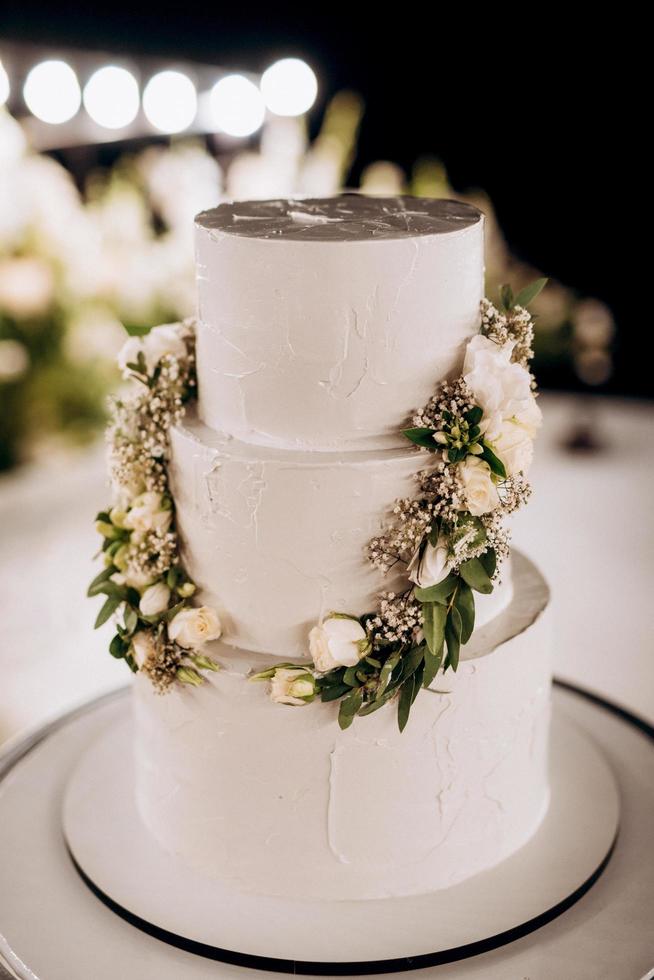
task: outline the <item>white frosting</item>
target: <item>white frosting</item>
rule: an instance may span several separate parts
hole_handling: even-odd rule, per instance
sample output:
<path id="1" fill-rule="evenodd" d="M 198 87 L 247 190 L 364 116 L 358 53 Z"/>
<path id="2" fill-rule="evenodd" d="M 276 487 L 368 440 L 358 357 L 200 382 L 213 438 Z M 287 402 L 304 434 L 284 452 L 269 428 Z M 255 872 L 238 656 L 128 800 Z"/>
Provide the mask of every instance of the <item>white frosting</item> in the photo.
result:
<path id="1" fill-rule="evenodd" d="M 457 202 L 404 197 L 380 199 L 343 195 L 319 200 L 249 202 L 225 205 L 199 215 L 195 222 L 199 301 L 198 354 L 199 414 L 208 425 L 247 442 L 291 448 L 331 449 L 376 448 L 402 444 L 397 429 L 432 396 L 436 383 L 460 370 L 465 343 L 478 329 L 483 283 L 483 217 L 476 208 Z"/>
<path id="2" fill-rule="evenodd" d="M 438 675 L 431 691 L 420 693 L 403 734 L 398 731 L 394 704 L 355 722 L 346 733 L 338 730 L 336 705 L 318 703 L 296 709 L 271 703 L 263 685 L 245 679 L 250 667 L 259 668 L 263 659 L 216 646 L 225 668 L 200 689 L 179 689 L 159 697 L 146 679 L 137 678 L 135 689 L 135 736 L 137 803 L 142 819 L 161 845 L 206 875 L 224 878 L 242 890 L 265 894 L 347 899 L 416 894 L 449 886 L 495 864 L 519 848 L 534 833 L 548 805 L 547 740 L 549 717 L 550 664 L 547 622 L 541 614 L 548 592 L 534 568 L 518 555 L 515 598 L 490 634 L 462 661 L 457 674 Z"/>
<path id="3" fill-rule="evenodd" d="M 307 639 L 310 628 L 332 610 L 360 615 L 375 608 L 379 591 L 407 587 L 402 573 L 385 577 L 367 561 L 365 549 L 391 511 L 396 498 L 415 494 L 414 474 L 433 458 L 416 450 L 407 441 L 401 450 L 325 453 L 276 450 L 242 443 L 207 428 L 191 416 L 171 434 L 170 480 L 176 504 L 183 558 L 189 573 L 201 590 L 201 600 L 217 608 L 223 621 L 226 641 L 236 646 L 289 659 L 307 656 Z M 490 596 L 477 596 L 477 625 L 482 625 L 506 607 L 511 595 L 510 569 L 505 569 L 502 582 Z"/>

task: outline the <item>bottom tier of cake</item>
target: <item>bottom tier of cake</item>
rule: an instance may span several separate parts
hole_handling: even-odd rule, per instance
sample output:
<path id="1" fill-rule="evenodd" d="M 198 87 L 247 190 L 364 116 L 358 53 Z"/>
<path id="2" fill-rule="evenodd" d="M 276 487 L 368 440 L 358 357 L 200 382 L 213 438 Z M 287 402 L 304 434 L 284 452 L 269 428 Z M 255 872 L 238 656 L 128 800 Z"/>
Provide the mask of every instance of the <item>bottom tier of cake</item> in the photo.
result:
<path id="1" fill-rule="evenodd" d="M 213 654 L 224 667 L 201 688 L 177 688 L 165 695 L 156 695 L 146 678 L 137 678 L 135 689 L 136 798 L 140 816 L 160 845 L 206 875 L 227 879 L 235 887 L 258 894 L 346 899 L 418 894 L 449 886 L 498 863 L 525 843 L 538 827 L 548 805 L 547 749 L 550 703 L 550 644 L 546 615 L 547 587 L 533 565 L 520 555 L 514 556 L 514 597 L 506 612 L 476 632 L 456 673 L 439 673 L 431 689 L 420 693 L 405 731 L 400 735 L 393 704 L 340 732 L 334 703 L 291 707 L 270 702 L 264 684 L 250 681 L 247 674 L 262 667 L 262 657 L 216 644 Z"/>

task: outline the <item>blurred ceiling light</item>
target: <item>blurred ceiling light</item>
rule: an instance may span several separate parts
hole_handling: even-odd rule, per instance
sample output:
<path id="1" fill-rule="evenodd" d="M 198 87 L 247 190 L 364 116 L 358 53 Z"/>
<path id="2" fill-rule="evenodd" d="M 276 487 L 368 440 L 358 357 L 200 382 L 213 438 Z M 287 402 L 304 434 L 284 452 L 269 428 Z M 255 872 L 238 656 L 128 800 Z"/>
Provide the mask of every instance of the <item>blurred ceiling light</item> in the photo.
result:
<path id="1" fill-rule="evenodd" d="M 66 62 L 59 60 L 49 60 L 40 63 L 30 70 L 24 85 L 23 94 L 27 106 L 34 116 L 47 123 L 58 124 L 66 122 L 77 113 L 81 102 L 81 93 L 76 74 Z"/>
<path id="2" fill-rule="evenodd" d="M 287 58 L 276 62 L 265 71 L 261 79 L 261 89 L 266 106 L 275 114 L 286 116 L 300 115 L 308 111 L 315 102 L 318 88 L 316 76 L 311 68 L 302 60 L 295 58 Z"/>
<path id="3" fill-rule="evenodd" d="M 265 107 L 262 95 L 257 86 L 243 75 L 233 74 L 222 78 L 212 87 L 210 98 L 210 110 L 212 122 L 218 130 L 235 137 L 246 137 L 257 131 L 262 125 L 265 114 Z"/>
<path id="4" fill-rule="evenodd" d="M 189 127 L 195 118 L 197 111 L 197 94 L 193 82 L 184 74 L 178 71 L 167 70 L 154 75 L 146 85 L 143 95 L 143 108 L 148 121 L 161 132 L 174 133 L 180 132 Z"/>
<path id="5" fill-rule="evenodd" d="M 4 105 L 7 101 L 10 93 L 10 84 L 8 75 L 0 60 L 0 106 Z"/>
<path id="6" fill-rule="evenodd" d="M 90 117 L 98 124 L 109 129 L 118 129 L 129 125 L 136 117 L 139 107 L 139 90 L 135 77 L 127 70 L 118 66 L 108 65 L 96 71 L 90 78 L 84 88 L 83 95 L 84 106 Z"/>

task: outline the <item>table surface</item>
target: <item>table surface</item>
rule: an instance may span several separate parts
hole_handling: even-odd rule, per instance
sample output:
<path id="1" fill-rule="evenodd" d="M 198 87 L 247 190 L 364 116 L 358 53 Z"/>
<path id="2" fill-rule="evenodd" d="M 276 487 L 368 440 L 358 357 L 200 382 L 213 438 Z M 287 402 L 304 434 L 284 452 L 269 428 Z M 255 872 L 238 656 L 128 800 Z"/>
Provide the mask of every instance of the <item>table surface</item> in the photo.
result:
<path id="1" fill-rule="evenodd" d="M 544 395 L 542 399 L 545 420 L 532 473 L 534 493 L 529 505 L 514 518 L 514 542 L 541 567 L 552 587 L 555 643 L 555 673 L 564 679 L 596 691 L 654 722 L 654 522 L 651 503 L 654 493 L 654 404 L 585 397 Z M 107 654 L 109 625 L 94 633 L 92 627 L 99 601 L 84 600 L 85 588 L 95 572 L 91 557 L 98 547 L 92 520 L 107 498 L 103 448 L 99 447 L 85 455 L 54 459 L 49 466 L 33 467 L 0 479 L 0 594 L 4 598 L 0 636 L 0 740 L 57 716 L 68 707 L 125 682 L 125 667 Z M 598 453 L 570 453 L 560 447 L 574 424 L 587 418 L 603 448 Z"/>

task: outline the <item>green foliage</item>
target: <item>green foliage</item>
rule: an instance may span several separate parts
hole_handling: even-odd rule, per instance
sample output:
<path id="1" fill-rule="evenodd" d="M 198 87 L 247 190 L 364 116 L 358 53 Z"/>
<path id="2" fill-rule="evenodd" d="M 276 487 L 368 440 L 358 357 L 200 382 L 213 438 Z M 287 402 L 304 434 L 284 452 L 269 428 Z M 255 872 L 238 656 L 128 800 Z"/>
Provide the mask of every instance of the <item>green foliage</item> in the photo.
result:
<path id="1" fill-rule="evenodd" d="M 403 435 L 410 441 L 419 447 L 428 449 L 432 452 L 436 452 L 439 448 L 433 438 L 435 430 L 423 427 L 416 427 L 403 430 Z"/>
<path id="2" fill-rule="evenodd" d="M 461 564 L 459 571 L 462 579 L 471 588 L 483 594 L 490 594 L 493 590 L 493 584 L 484 566 L 479 558 L 473 558 Z"/>

